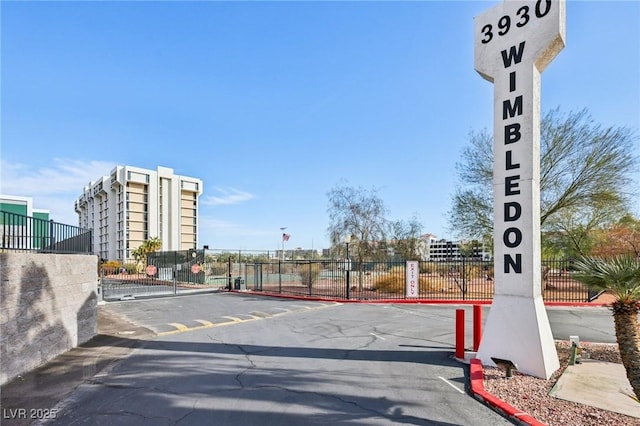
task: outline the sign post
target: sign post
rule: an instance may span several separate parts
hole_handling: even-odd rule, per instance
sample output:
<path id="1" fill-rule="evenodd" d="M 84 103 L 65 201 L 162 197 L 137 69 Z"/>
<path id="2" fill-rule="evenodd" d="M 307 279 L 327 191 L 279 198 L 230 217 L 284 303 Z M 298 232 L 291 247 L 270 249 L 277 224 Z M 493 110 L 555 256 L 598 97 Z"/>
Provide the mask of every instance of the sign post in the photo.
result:
<path id="1" fill-rule="evenodd" d="M 565 46 L 565 0 L 511 1 L 507 0 L 474 18 L 474 67 L 481 76 L 494 84 L 494 162 L 493 169 L 494 221 L 494 254 L 495 288 L 494 297 L 477 355 L 484 365 L 494 365 L 491 357 L 507 359 L 518 365 L 521 372 L 546 379 L 560 366 L 542 296 L 541 281 L 540 219 L 540 73 Z"/>

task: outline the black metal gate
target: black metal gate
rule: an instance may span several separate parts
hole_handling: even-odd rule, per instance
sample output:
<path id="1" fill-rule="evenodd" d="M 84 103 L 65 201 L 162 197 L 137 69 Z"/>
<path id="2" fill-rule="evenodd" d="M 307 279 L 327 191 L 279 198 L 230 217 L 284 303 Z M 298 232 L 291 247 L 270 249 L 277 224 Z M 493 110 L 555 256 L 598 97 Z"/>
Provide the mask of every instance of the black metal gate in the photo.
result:
<path id="1" fill-rule="evenodd" d="M 205 263 L 204 250 L 187 250 L 151 253 L 147 258 L 145 262 L 128 263 L 115 270 L 111 268 L 101 268 L 101 284 L 104 300 L 124 300 L 148 297 L 166 296 L 193 293 L 218 291 L 228 286 L 226 265 L 221 268 L 217 265 Z"/>

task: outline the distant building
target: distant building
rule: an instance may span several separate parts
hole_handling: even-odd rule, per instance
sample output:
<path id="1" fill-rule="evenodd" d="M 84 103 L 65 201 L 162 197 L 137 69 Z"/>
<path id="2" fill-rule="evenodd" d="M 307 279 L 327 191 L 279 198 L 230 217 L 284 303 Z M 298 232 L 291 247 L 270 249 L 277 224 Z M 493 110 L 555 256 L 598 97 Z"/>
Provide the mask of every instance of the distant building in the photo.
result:
<path id="1" fill-rule="evenodd" d="M 467 250 L 464 257 L 468 259 L 481 260 L 492 260 L 492 252 L 480 242 L 466 241 L 452 241 L 444 239 L 437 239 L 437 237 L 431 234 L 426 234 L 419 237 L 423 241 L 422 250 L 422 256 L 424 260 L 431 261 L 461 261 L 463 257 L 463 251 Z"/>
<path id="2" fill-rule="evenodd" d="M 36 221 L 28 221 L 13 219 L 8 215 L 0 215 L 0 223 L 2 227 L 3 246 L 8 248 L 15 247 L 19 247 L 27 249 L 33 249 L 42 248 L 46 243 L 49 232 L 50 211 L 46 210 L 33 208 L 33 198 L 27 197 L 8 195 L 0 195 L 0 211 L 18 215 L 32 217 Z M 18 237 L 21 241 L 18 243 L 10 240 Z"/>
<path id="3" fill-rule="evenodd" d="M 197 247 L 199 197 L 203 189 L 202 181 L 196 178 L 176 175 L 171 168 L 162 167 L 152 170 L 129 166 L 116 166 L 108 176 L 104 176 L 89 184 L 75 203 L 75 210 L 79 216 L 79 226 L 93 229 L 93 251 L 103 259 L 114 260 L 127 260 L 132 258 L 131 252 L 146 240 L 156 237 L 161 238 L 163 251 L 184 250 Z"/>
<path id="4" fill-rule="evenodd" d="M 50 220 L 50 210 L 37 209 L 33 208 L 33 200 L 31 197 L 27 197 L 8 195 L 0 195 L 0 210 L 21 215 L 33 217 L 37 219 Z"/>

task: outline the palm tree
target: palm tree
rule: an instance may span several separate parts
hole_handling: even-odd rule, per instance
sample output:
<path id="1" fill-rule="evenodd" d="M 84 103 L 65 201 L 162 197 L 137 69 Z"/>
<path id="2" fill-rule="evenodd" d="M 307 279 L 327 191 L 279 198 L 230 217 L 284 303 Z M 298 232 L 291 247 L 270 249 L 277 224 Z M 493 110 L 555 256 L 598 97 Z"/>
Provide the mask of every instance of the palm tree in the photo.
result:
<path id="1" fill-rule="evenodd" d="M 146 266 L 147 257 L 150 253 L 155 252 L 161 249 L 162 245 L 160 238 L 154 237 L 143 242 L 139 247 L 132 251 L 132 254 L 138 263 L 139 269 L 144 269 Z"/>
<path id="2" fill-rule="evenodd" d="M 616 299 L 610 306 L 613 313 L 616 337 L 621 358 L 631 385 L 637 398 L 640 399 L 640 325 L 638 321 L 638 313 L 640 309 L 640 258 L 633 258 L 629 256 L 620 256 L 608 259 L 603 259 L 591 257 L 582 257 L 575 264 L 578 271 L 573 277 L 593 290 L 604 290 L 610 292 Z"/>

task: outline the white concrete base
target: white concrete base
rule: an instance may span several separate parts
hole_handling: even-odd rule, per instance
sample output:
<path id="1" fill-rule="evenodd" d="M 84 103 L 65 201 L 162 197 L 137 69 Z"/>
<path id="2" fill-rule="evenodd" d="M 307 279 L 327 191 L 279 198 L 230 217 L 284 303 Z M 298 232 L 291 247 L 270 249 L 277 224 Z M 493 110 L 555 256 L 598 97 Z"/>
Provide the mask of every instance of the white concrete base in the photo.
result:
<path id="1" fill-rule="evenodd" d="M 477 357 L 481 360 L 483 365 L 496 366 L 491 357 L 509 360 L 516 364 L 519 372 L 541 378 L 548 379 L 560 367 L 555 345 L 543 300 L 541 296 L 535 298 L 511 295 L 501 295 L 495 294 L 493 302 L 484 329 Z"/>
<path id="2" fill-rule="evenodd" d="M 465 351 L 464 354 L 464 358 L 459 358 L 454 355 L 454 359 L 465 364 L 470 364 L 471 360 L 476 358 L 477 352 L 473 351 Z"/>

